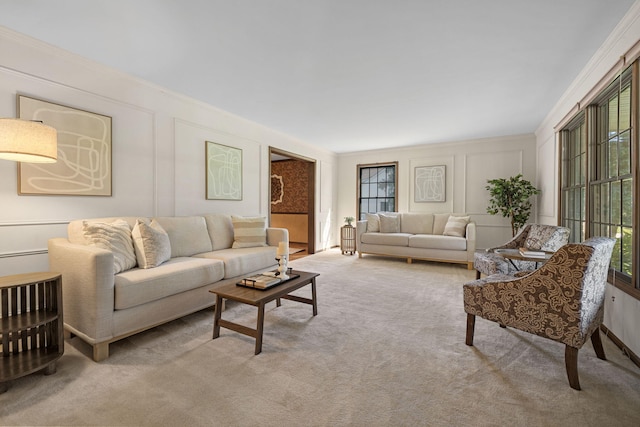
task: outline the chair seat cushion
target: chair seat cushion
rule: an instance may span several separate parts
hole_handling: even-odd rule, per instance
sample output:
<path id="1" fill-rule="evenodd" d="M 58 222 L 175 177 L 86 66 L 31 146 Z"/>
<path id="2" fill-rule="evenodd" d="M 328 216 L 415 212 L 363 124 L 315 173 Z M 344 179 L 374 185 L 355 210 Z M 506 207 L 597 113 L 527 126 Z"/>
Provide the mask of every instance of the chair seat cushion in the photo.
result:
<path id="1" fill-rule="evenodd" d="M 224 275 L 224 263 L 220 260 L 183 257 L 169 259 L 170 260 L 157 267 L 149 269 L 135 268 L 115 275 L 115 309 L 118 310 L 132 307 L 216 282 L 222 279 Z"/>

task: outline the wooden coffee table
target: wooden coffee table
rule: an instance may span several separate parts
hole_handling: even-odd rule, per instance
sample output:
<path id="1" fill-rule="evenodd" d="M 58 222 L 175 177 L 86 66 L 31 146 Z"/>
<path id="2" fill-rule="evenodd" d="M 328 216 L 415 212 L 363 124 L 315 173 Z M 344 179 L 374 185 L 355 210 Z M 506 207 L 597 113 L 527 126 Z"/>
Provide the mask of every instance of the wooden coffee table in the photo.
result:
<path id="1" fill-rule="evenodd" d="M 216 300 L 213 331 L 213 339 L 219 338 L 221 326 L 239 333 L 255 338 L 255 355 L 259 354 L 262 349 L 265 304 L 275 299 L 278 308 L 281 304 L 281 299 L 286 299 L 312 305 L 313 309 L 313 316 L 317 315 L 316 283 L 315 278 L 320 274 L 301 271 L 294 271 L 289 274 L 296 274 L 300 276 L 265 290 L 256 289 L 239 286 L 234 283 L 223 285 L 210 290 L 209 292 L 216 294 Z M 256 330 L 221 318 L 224 299 L 252 305 L 258 308 L 257 323 Z M 290 293 L 311 283 L 312 299 L 291 295 Z"/>

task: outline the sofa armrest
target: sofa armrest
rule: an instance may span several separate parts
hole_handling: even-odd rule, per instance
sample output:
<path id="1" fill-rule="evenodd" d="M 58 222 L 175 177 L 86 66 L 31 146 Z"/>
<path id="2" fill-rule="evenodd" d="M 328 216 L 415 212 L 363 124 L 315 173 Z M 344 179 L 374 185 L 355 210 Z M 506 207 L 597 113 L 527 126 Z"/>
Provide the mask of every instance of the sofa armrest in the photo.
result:
<path id="1" fill-rule="evenodd" d="M 93 246 L 83 245 L 70 243 L 66 238 L 53 238 L 48 241 L 48 253 L 50 269 L 62 274 L 64 318 L 64 323 L 72 328 L 73 333 L 80 334 L 91 344 L 108 340 L 113 337 L 114 286 L 114 262 L 113 255 L 110 251 Z"/>
<path id="2" fill-rule="evenodd" d="M 474 255 L 476 248 L 476 226 L 475 222 L 471 221 L 466 225 L 466 231 L 465 238 L 466 236 L 467 257 L 467 261 L 472 263 L 474 260 Z"/>
<path id="3" fill-rule="evenodd" d="M 367 220 L 358 220 L 356 223 L 356 248 L 354 249 L 358 250 L 362 235 L 367 231 Z"/>
<path id="4" fill-rule="evenodd" d="M 288 246 L 289 240 L 289 234 L 288 229 L 284 228 L 280 228 L 268 227 L 266 231 L 267 231 L 267 244 L 270 246 L 278 246 L 280 241 L 286 241 Z"/>

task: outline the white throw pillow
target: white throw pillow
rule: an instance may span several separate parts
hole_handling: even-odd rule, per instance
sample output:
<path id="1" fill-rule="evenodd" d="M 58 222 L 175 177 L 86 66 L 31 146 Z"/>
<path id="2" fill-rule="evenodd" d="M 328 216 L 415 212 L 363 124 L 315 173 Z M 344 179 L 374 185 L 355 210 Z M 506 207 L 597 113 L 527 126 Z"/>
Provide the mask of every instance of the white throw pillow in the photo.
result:
<path id="1" fill-rule="evenodd" d="M 469 216 L 459 217 L 454 216 L 450 216 L 445 226 L 444 230 L 443 235 L 450 236 L 461 237 L 465 237 L 466 227 L 469 222 L 470 218 Z"/>
<path id="2" fill-rule="evenodd" d="M 379 214 L 380 222 L 380 232 L 385 233 L 400 233 L 400 217 L 396 215 Z"/>
<path id="3" fill-rule="evenodd" d="M 155 219 L 149 224 L 138 219 L 133 229 L 132 234 L 137 259 L 139 267 L 144 269 L 156 267 L 160 265 L 171 258 L 171 249 L 169 236 L 159 223 Z"/>
<path id="4" fill-rule="evenodd" d="M 374 214 L 366 213 L 367 227 L 367 232 L 379 232 L 380 230 L 380 220 L 378 214 Z"/>
<path id="5" fill-rule="evenodd" d="M 231 248 L 263 247 L 267 246 L 266 239 L 266 217 L 244 217 L 232 216 L 232 220 L 234 231 L 234 241 Z"/>
<path id="6" fill-rule="evenodd" d="M 136 257 L 134 251 L 130 226 L 125 220 L 119 219 L 111 223 L 83 221 L 83 232 L 85 237 L 90 243 L 90 245 L 102 248 L 111 251 L 114 256 L 114 275 L 130 269 L 136 266 Z"/>

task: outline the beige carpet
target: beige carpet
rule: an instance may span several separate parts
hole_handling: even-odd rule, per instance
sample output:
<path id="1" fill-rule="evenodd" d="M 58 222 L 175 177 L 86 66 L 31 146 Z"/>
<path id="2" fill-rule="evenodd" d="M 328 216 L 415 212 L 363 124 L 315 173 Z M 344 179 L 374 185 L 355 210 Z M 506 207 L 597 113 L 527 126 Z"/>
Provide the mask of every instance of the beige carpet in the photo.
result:
<path id="1" fill-rule="evenodd" d="M 294 267 L 322 273 L 318 280 L 319 314 L 312 318 L 310 306 L 287 301 L 278 309 L 273 302 L 267 307 L 263 353 L 254 356 L 254 340 L 223 328 L 219 339 L 211 340 L 212 312 L 200 312 L 111 345 L 111 358 L 99 364 L 89 360 L 89 348 L 76 338 L 66 342 L 66 351 L 54 376 L 36 374 L 14 381 L 6 394 L 0 395 L 0 425 L 295 426 L 565 426 L 640 426 L 640 370 L 606 337 L 603 341 L 608 361 L 598 360 L 589 344 L 579 352 L 580 392 L 570 389 L 565 375 L 563 345 L 477 319 L 474 348 L 464 345 L 466 317 L 462 307 L 462 284 L 475 274 L 462 266 L 420 262 L 408 265 L 402 260 L 341 255 L 337 249 L 293 261 Z M 224 317 L 251 325 L 255 318 L 254 308 L 229 303 Z M 308 288 L 297 292 L 308 296 Z"/>

